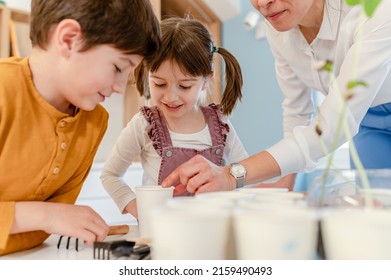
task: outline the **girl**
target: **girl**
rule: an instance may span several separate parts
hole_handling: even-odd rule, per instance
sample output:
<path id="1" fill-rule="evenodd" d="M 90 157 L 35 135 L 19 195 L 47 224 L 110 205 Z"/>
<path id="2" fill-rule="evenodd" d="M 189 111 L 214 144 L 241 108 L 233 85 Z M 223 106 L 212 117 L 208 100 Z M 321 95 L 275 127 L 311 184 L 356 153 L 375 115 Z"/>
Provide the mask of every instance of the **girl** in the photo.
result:
<path id="1" fill-rule="evenodd" d="M 122 213 L 129 213 L 137 218 L 135 195 L 129 186 L 123 181 L 122 177 L 136 156 L 140 156 L 144 171 L 143 180 L 143 185 L 158 185 L 178 166 L 196 155 L 201 155 L 217 165 L 223 165 L 240 161 L 248 156 L 227 117 L 241 98 L 242 76 L 240 67 L 236 59 L 225 49 L 214 46 L 211 35 L 205 26 L 198 21 L 188 18 L 169 18 L 161 21 L 162 41 L 162 47 L 151 63 L 141 65 L 135 72 L 136 85 L 141 94 L 151 98 L 154 107 L 142 107 L 139 113 L 135 115 L 122 132 L 113 150 L 104 166 L 101 177 L 102 184 L 114 200 Z M 217 106 L 213 104 L 205 106 L 207 86 L 213 75 L 213 57 L 216 53 L 221 55 L 225 61 L 226 85 L 221 104 Z M 191 195 L 184 189 L 176 188 L 173 195 Z"/>

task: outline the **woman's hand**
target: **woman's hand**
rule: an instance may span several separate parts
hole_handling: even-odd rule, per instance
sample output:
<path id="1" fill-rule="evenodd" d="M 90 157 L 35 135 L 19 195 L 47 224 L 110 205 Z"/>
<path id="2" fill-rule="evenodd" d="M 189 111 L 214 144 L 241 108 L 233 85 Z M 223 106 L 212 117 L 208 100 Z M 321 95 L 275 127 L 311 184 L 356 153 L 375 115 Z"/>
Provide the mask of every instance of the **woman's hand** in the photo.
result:
<path id="1" fill-rule="evenodd" d="M 197 155 L 192 158 L 175 169 L 162 183 L 163 188 L 172 186 L 179 181 L 179 184 L 175 185 L 175 193 L 182 192 L 186 189 L 189 193 L 200 193 L 216 191 L 231 190 L 235 189 L 236 184 L 234 178 L 229 173 L 229 167 L 224 167 L 218 166 L 208 160 L 201 155 Z"/>

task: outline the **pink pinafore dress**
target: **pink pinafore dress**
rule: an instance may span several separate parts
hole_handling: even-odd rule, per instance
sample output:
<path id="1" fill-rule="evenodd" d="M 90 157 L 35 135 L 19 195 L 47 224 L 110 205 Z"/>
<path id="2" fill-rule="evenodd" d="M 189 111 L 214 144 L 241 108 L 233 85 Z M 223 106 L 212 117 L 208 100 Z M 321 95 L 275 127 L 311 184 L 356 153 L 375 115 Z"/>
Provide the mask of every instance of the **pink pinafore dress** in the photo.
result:
<path id="1" fill-rule="evenodd" d="M 211 104 L 206 107 L 200 107 L 203 113 L 210 132 L 212 147 L 201 150 L 191 148 L 175 147 L 173 146 L 167 124 L 163 115 L 156 106 L 150 108 L 145 106 L 140 109 L 141 112 L 150 125 L 147 128 L 147 133 L 153 144 L 154 149 L 162 159 L 159 172 L 158 183 L 159 184 L 177 167 L 190 159 L 196 155 L 202 155 L 210 161 L 217 165 L 221 166 L 224 165 L 223 157 L 227 134 L 229 131 L 229 126 L 225 123 L 221 121 L 220 114 L 221 114 L 215 104 Z M 184 193 L 178 194 L 178 196 L 184 196 L 193 195 L 185 191 Z"/>

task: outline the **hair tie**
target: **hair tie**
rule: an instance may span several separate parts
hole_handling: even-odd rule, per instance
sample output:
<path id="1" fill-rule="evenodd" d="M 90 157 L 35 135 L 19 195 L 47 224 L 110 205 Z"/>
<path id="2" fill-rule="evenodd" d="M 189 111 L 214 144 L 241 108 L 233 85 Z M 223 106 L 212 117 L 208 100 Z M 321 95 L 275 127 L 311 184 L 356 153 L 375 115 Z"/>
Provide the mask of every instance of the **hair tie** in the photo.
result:
<path id="1" fill-rule="evenodd" d="M 213 52 L 218 53 L 219 52 L 219 48 L 217 46 L 213 46 Z"/>

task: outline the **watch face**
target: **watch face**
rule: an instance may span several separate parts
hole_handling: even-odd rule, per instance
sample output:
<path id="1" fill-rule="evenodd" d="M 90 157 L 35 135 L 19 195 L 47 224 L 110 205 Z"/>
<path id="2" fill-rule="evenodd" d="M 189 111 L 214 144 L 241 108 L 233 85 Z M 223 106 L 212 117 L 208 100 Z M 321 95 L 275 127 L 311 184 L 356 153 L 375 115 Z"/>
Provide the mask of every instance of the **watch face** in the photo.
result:
<path id="1" fill-rule="evenodd" d="M 246 169 L 241 165 L 233 165 L 231 169 L 231 173 L 236 177 L 241 177 L 245 176 L 246 172 Z"/>

